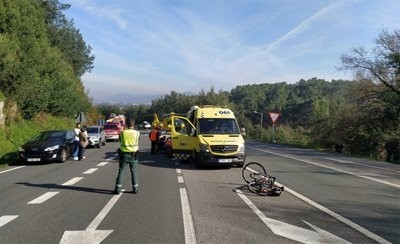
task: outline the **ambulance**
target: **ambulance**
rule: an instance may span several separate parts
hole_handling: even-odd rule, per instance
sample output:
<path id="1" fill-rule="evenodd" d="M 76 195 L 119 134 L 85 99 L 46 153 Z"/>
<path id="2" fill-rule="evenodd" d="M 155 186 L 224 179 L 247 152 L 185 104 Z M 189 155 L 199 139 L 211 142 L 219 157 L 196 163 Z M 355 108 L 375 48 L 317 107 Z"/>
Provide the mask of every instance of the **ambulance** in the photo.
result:
<path id="1" fill-rule="evenodd" d="M 193 106 L 186 116 L 179 116 L 172 113 L 161 123 L 157 120 L 153 125 L 158 123 L 162 128 L 170 132 L 172 140 L 172 153 L 175 158 L 185 160 L 192 159 L 196 166 L 209 165 L 243 166 L 246 160 L 245 143 L 234 114 L 231 110 L 224 106 L 202 105 L 204 106 Z"/>

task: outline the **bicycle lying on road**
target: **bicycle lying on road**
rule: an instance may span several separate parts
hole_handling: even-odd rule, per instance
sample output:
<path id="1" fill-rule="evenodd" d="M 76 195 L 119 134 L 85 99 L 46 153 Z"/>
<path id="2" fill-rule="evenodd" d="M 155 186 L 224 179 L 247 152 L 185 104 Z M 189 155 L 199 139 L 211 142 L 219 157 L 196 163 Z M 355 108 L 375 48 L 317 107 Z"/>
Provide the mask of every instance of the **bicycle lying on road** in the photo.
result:
<path id="1" fill-rule="evenodd" d="M 249 190 L 254 193 L 260 195 L 279 196 L 284 189 L 284 186 L 276 182 L 276 177 L 267 174 L 266 170 L 260 163 L 254 162 L 250 162 L 245 165 L 242 170 L 242 176 L 246 183 Z"/>

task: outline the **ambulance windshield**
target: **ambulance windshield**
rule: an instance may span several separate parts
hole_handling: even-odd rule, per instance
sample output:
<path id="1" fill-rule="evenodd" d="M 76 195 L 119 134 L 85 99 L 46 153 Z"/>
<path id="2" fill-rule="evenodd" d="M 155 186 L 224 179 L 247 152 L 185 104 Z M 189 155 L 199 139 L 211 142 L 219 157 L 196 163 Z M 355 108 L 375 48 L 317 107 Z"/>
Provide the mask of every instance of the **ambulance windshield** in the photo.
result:
<path id="1" fill-rule="evenodd" d="M 201 118 L 203 119 L 198 119 L 199 125 L 199 134 L 239 134 L 240 132 L 235 119 L 229 118 L 231 119 L 226 119 L 206 118 Z"/>

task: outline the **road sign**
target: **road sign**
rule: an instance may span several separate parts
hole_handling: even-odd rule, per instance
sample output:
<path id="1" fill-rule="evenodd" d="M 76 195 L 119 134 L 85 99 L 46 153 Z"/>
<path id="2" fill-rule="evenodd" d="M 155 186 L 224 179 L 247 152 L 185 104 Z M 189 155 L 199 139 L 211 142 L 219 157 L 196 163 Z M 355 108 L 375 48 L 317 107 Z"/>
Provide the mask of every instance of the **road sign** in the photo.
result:
<path id="1" fill-rule="evenodd" d="M 280 115 L 280 113 L 273 112 L 269 112 L 269 115 L 274 125 L 275 123 L 278 119 Z"/>
<path id="2" fill-rule="evenodd" d="M 82 123 L 87 123 L 88 121 L 86 117 L 83 112 L 80 112 L 76 118 L 76 122 L 79 123 L 77 122 Z"/>

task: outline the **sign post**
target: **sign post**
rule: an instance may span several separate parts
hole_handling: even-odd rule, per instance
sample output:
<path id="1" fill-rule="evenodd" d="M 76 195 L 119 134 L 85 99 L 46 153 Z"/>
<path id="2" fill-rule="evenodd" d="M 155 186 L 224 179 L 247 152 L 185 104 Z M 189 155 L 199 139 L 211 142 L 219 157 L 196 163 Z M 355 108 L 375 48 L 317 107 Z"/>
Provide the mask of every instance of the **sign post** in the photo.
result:
<path id="1" fill-rule="evenodd" d="M 83 112 L 79 112 L 79 114 L 77 116 L 75 121 L 78 123 L 87 123 L 88 121 L 86 117 Z"/>
<path id="2" fill-rule="evenodd" d="M 277 121 L 280 115 L 280 113 L 274 112 L 269 112 L 269 115 L 272 121 L 272 142 L 275 142 L 275 127 L 274 129 L 275 125 L 274 127 L 276 121 Z"/>

